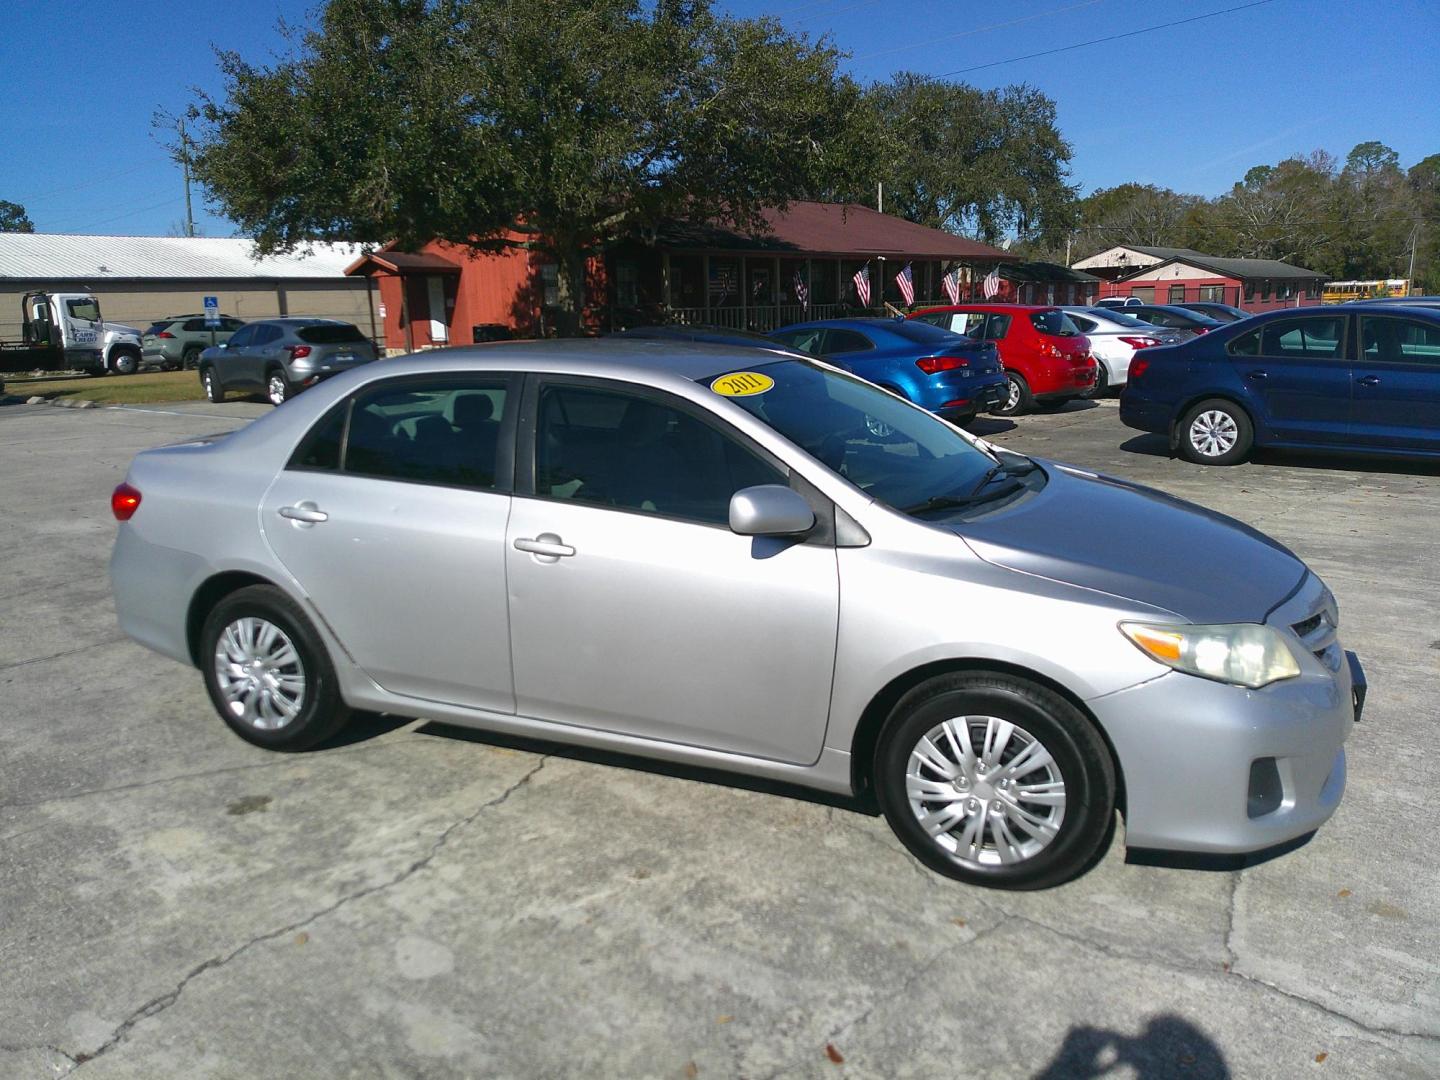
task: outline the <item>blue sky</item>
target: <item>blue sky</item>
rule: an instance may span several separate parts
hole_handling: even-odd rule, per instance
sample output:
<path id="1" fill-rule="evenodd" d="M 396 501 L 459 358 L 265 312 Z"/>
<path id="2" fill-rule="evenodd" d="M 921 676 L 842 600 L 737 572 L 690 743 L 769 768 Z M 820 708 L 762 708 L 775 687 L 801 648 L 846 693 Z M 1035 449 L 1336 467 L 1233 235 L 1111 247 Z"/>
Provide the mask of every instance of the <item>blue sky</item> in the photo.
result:
<path id="1" fill-rule="evenodd" d="M 1251 165 L 1322 147 L 1342 157 L 1357 142 L 1375 138 L 1397 149 L 1404 166 L 1440 150 L 1440 73 L 1433 56 L 1440 34 L 1440 4 L 1432 0 L 1273 0 L 1260 6 L 1117 40 L 955 75 L 983 88 L 1027 81 L 1057 101 L 1061 129 L 1074 147 L 1073 178 L 1085 191 L 1133 180 L 1209 195 L 1223 191 Z M 8 0 L 0 43 L 0 147 L 0 199 L 23 203 L 40 231 L 165 234 L 184 220 L 182 178 L 151 130 L 154 112 L 184 108 L 192 87 L 219 89 L 212 43 L 263 62 L 280 44 L 275 21 L 305 22 L 309 0 L 248 0 L 178 4 L 170 0 L 99 0 L 61 7 L 50 0 Z M 1248 0 L 914 0 L 722 0 L 735 15 L 776 14 L 790 29 L 829 37 L 851 56 L 845 68 L 862 80 L 882 79 L 901 69 L 942 75 L 1237 6 Z M 207 235 L 232 235 L 233 225 L 210 214 L 195 191 L 196 222 Z"/>

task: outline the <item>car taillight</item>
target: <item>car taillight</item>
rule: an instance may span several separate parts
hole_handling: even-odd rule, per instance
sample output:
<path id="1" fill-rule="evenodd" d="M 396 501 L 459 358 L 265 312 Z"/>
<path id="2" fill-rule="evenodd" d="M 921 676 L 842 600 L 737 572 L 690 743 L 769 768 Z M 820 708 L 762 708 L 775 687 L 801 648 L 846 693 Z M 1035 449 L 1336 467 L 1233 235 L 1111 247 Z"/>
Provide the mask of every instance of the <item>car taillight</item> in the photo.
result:
<path id="1" fill-rule="evenodd" d="M 1192 328 L 1197 335 L 1207 333 L 1211 327 L 1202 326 L 1198 326 L 1193 328 Z"/>
<path id="2" fill-rule="evenodd" d="M 969 359 L 953 356 L 935 356 L 933 357 L 922 357 L 916 361 L 916 365 L 927 374 L 934 374 L 938 372 L 969 367 Z"/>
<path id="3" fill-rule="evenodd" d="M 167 331 L 162 331 L 154 336 L 158 339 L 174 339 L 175 335 Z"/>
<path id="4" fill-rule="evenodd" d="M 1151 365 L 1152 361 L 1138 353 L 1132 359 L 1128 371 L 1128 379 L 1133 380 L 1139 378 Z"/>
<path id="5" fill-rule="evenodd" d="M 291 345 L 285 347 L 292 360 L 308 356 L 310 355 L 312 350 L 310 346 L 306 345 Z"/>
<path id="6" fill-rule="evenodd" d="M 112 491 L 111 504 L 112 513 L 117 520 L 123 522 L 130 520 L 139 507 L 142 497 L 140 491 L 127 483 L 121 483 Z"/>
<path id="7" fill-rule="evenodd" d="M 1121 336 L 1119 340 L 1137 350 L 1154 346 L 1159 344 L 1158 339 L 1151 337 L 1133 337 Z"/>

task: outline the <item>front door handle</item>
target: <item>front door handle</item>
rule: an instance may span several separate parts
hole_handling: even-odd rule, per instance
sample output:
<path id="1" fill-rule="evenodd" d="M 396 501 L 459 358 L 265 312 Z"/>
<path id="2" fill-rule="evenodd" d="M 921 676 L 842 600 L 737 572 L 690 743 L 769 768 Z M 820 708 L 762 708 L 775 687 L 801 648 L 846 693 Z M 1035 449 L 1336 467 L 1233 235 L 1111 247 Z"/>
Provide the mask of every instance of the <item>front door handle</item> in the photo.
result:
<path id="1" fill-rule="evenodd" d="M 557 534 L 546 532 L 533 539 L 525 538 L 514 539 L 513 546 L 518 550 L 553 559 L 575 555 L 575 548 L 563 543 Z"/>
<path id="2" fill-rule="evenodd" d="M 306 525 L 311 525 L 328 521 L 328 513 L 319 510 L 314 502 L 305 501 L 294 505 L 281 507 L 278 512 L 281 517 Z"/>
<path id="3" fill-rule="evenodd" d="M 1375 375 L 1370 375 L 1359 378 L 1357 381 L 1358 385 L 1371 387 L 1379 385 L 1381 381 L 1379 377 Z"/>
<path id="4" fill-rule="evenodd" d="M 1268 377 L 1268 371 L 1257 369 L 1247 373 L 1246 377 L 1253 381 L 1265 381 Z"/>

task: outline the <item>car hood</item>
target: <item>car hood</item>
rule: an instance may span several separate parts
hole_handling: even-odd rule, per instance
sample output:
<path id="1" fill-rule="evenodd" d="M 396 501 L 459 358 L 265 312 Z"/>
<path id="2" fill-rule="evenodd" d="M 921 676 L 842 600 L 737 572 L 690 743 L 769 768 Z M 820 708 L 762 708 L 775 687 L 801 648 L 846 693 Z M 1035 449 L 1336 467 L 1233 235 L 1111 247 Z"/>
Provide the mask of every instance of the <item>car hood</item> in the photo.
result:
<path id="1" fill-rule="evenodd" d="M 981 558 L 1000 566 L 1108 593 L 1169 611 L 1195 623 L 1259 622 L 1297 587 L 1308 568 L 1287 548 L 1243 523 L 1157 491 L 1117 479 L 1042 461 L 1049 480 L 1042 491 L 994 513 L 948 523 Z"/>

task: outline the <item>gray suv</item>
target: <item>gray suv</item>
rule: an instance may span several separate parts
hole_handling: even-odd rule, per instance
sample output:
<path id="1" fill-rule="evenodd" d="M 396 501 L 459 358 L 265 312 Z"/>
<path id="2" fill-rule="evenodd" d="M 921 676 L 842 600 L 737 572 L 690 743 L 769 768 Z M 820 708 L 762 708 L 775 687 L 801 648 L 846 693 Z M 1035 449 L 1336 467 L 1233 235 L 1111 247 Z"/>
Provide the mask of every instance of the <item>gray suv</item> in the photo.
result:
<path id="1" fill-rule="evenodd" d="M 279 405 L 299 391 L 327 377 L 378 358 L 375 347 L 357 326 L 342 321 L 313 318 L 282 318 L 243 325 L 227 342 L 204 350 L 199 357 L 200 378 L 210 402 L 221 402 L 229 391 L 264 392 L 273 405 Z"/>
<path id="2" fill-rule="evenodd" d="M 163 370 L 192 369 L 196 367 L 201 353 L 205 348 L 228 341 L 235 331 L 245 325 L 243 321 L 229 316 L 220 316 L 218 326 L 212 327 L 203 314 L 169 316 L 155 322 L 145 330 L 141 339 L 142 366 L 158 366 Z"/>

